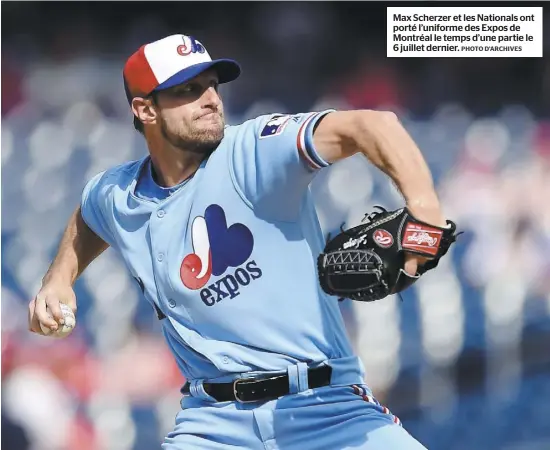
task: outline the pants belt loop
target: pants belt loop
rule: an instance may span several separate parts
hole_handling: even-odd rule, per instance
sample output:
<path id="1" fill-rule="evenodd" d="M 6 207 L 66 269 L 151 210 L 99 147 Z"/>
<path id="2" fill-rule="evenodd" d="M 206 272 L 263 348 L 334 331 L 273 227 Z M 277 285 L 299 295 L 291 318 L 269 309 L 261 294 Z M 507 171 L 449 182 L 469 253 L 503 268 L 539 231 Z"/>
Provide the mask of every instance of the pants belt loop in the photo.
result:
<path id="1" fill-rule="evenodd" d="M 214 402 L 216 402 L 216 400 L 205 391 L 204 388 L 203 384 L 204 380 L 200 379 L 195 379 L 190 382 L 190 388 L 189 386 L 190 394 L 194 397 L 195 397 Z"/>
<path id="2" fill-rule="evenodd" d="M 299 385 L 299 381 L 298 366 L 296 365 L 291 365 L 287 367 L 288 378 L 289 380 L 289 394 L 295 394 L 299 392 L 300 392 Z"/>
<path id="3" fill-rule="evenodd" d="M 308 366 L 306 363 L 300 362 L 295 366 L 297 367 L 298 383 L 298 389 L 300 393 L 309 389 L 308 374 Z"/>
<path id="4" fill-rule="evenodd" d="M 200 380 L 196 379 L 190 381 L 189 390 L 190 395 L 194 397 L 196 397 L 200 394 L 197 391 L 197 385 Z"/>

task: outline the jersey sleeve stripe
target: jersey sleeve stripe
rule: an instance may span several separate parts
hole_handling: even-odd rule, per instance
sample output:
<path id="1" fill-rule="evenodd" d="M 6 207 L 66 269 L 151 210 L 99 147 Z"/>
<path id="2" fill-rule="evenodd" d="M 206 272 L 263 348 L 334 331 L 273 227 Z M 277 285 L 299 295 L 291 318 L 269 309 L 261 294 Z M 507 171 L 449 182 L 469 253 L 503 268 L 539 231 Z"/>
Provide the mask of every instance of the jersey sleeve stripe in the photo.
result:
<path id="1" fill-rule="evenodd" d="M 310 157 L 321 167 L 328 167 L 330 164 L 321 157 L 317 152 L 314 145 L 313 136 L 313 132 L 316 124 L 321 118 L 327 114 L 333 111 L 323 111 L 315 114 L 311 121 L 306 125 L 304 132 L 304 137 L 305 149 Z"/>
<path id="2" fill-rule="evenodd" d="M 309 166 L 316 170 L 324 167 L 328 167 L 330 164 L 321 157 L 316 151 L 313 140 L 313 131 L 318 120 L 327 114 L 334 111 L 332 110 L 327 110 L 327 111 L 312 113 L 301 126 L 298 135 L 298 150 L 303 159 L 307 162 Z"/>
<path id="3" fill-rule="evenodd" d="M 306 147 L 305 136 L 307 129 L 308 124 L 312 121 L 313 117 L 315 117 L 316 113 L 312 113 L 306 120 L 302 125 L 298 133 L 297 138 L 297 145 L 298 151 L 303 160 L 307 163 L 309 167 L 315 170 L 320 170 L 323 166 L 319 165 L 310 155 Z"/>

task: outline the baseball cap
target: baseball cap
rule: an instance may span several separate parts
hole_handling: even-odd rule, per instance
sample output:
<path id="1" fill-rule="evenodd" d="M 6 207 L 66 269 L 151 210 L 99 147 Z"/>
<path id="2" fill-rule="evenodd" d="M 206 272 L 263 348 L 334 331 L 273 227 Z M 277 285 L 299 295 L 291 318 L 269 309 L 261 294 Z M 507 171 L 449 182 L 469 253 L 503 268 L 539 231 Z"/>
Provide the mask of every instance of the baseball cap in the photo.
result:
<path id="1" fill-rule="evenodd" d="M 186 82 L 209 68 L 213 68 L 217 71 L 220 83 L 226 83 L 234 80 L 241 74 L 241 68 L 236 61 L 229 59 L 218 59 L 212 60 L 205 48 L 200 42 L 193 37 L 181 34 L 175 34 L 142 46 L 127 59 L 123 72 L 126 95 L 130 104 L 134 97 L 149 95 L 153 92 L 169 88 Z"/>

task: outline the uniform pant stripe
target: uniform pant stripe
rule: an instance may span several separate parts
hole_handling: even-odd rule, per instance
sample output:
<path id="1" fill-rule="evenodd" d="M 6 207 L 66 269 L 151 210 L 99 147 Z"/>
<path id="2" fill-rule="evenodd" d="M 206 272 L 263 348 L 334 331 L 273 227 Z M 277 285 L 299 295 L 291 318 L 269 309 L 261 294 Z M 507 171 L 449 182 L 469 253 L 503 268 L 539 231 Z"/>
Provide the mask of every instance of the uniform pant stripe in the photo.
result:
<path id="1" fill-rule="evenodd" d="M 385 406 L 380 404 L 380 402 L 372 396 L 367 394 L 367 392 L 365 388 L 361 386 L 356 385 L 352 385 L 355 394 L 361 397 L 365 401 L 369 403 L 373 404 L 382 408 L 382 412 L 393 417 L 393 422 L 398 425 L 403 426 L 399 418 L 391 413 L 391 411 Z"/>

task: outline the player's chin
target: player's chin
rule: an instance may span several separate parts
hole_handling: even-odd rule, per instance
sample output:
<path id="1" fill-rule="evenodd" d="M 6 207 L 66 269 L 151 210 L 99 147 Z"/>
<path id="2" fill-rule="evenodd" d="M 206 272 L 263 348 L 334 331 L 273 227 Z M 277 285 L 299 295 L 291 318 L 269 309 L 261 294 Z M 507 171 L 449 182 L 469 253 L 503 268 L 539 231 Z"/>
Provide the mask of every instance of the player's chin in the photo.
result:
<path id="1" fill-rule="evenodd" d="M 196 148 L 202 152 L 206 152 L 207 153 L 213 151 L 221 142 L 223 138 L 224 134 L 223 128 L 219 129 L 213 130 L 201 130 L 203 131 L 197 134 L 195 141 Z"/>
<path id="2" fill-rule="evenodd" d="M 200 136 L 201 140 L 214 141 L 221 141 L 224 135 L 224 123 L 221 121 L 216 123 L 209 123 L 201 124 L 196 127 L 196 134 Z"/>

